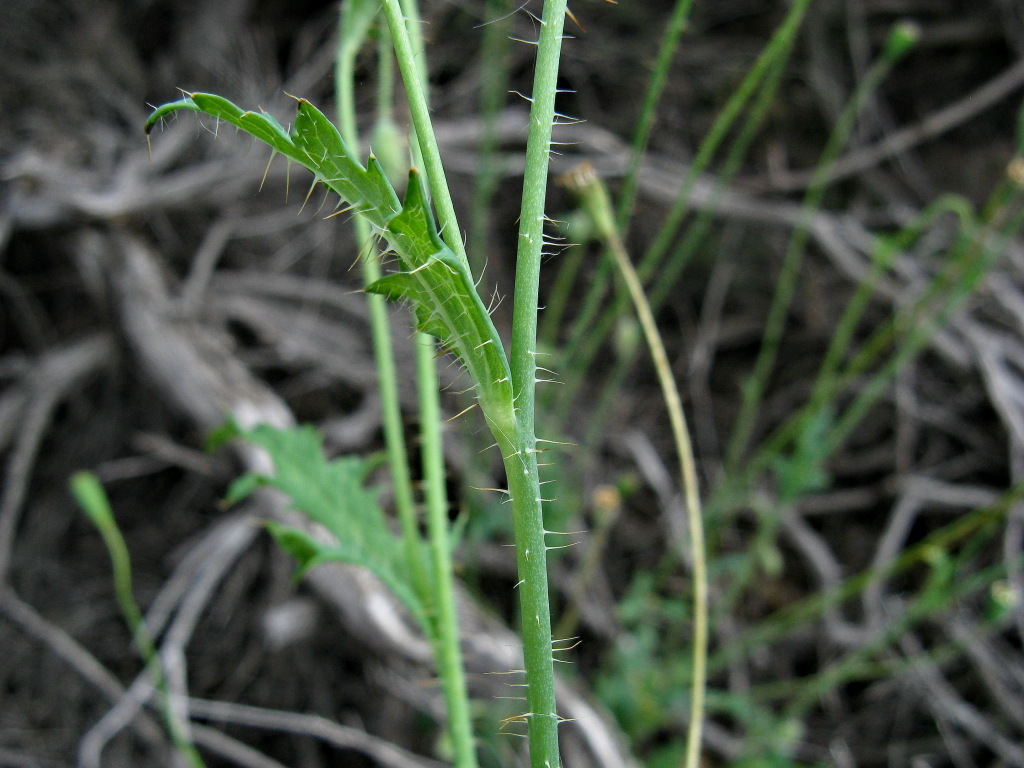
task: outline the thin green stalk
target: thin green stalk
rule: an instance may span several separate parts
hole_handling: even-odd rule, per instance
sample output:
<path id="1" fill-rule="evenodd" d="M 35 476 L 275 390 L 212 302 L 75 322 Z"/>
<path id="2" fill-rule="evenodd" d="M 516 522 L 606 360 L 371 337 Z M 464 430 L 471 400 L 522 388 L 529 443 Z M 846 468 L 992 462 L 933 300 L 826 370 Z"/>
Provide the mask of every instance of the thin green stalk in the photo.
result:
<path id="1" fill-rule="evenodd" d="M 544 208 L 558 66 L 565 12 L 565 0 L 547 0 L 541 24 L 527 152 L 513 316 L 513 338 L 511 354 L 511 376 L 515 410 L 513 435 L 500 432 L 496 435 L 504 457 L 512 500 L 518 565 L 528 709 L 521 717 L 527 722 L 532 768 L 556 768 L 560 765 L 555 700 L 545 536 L 536 453 L 534 414 L 536 333 L 539 266 L 543 242 Z M 404 82 L 412 118 L 445 242 L 462 260 L 466 259 L 432 128 L 422 78 L 398 0 L 385 0 L 383 5 Z"/>
<path id="2" fill-rule="evenodd" d="M 798 717 L 818 704 L 827 692 L 853 681 L 869 681 L 884 680 L 892 682 L 925 661 L 941 666 L 962 659 L 971 642 L 980 648 L 983 641 L 1005 629 L 1005 618 L 999 616 L 984 618 L 966 640 L 958 639 L 943 643 L 913 656 L 885 657 L 878 659 L 862 659 L 858 648 L 845 658 L 809 678 L 800 678 L 756 685 L 749 689 L 749 698 L 765 704 L 793 702 L 797 698 L 804 699 Z M 992 587 L 1005 577 L 1008 563 L 998 563 L 985 568 L 980 572 L 955 581 L 943 596 L 947 604 L 956 603 Z M 1024 556 L 1015 558 L 1010 564 L 1024 565 Z M 924 618 L 928 618 L 928 612 L 920 611 Z"/>
<path id="3" fill-rule="evenodd" d="M 765 325 L 763 340 L 752 374 L 743 387 L 742 405 L 726 455 L 726 470 L 737 467 L 749 445 L 767 381 L 773 369 L 792 298 L 795 293 L 800 265 L 810 237 L 810 218 L 821 206 L 832 166 L 849 139 L 861 110 L 897 61 L 910 50 L 917 38 L 918 32 L 908 25 L 897 25 L 880 59 L 872 66 L 844 109 L 824 149 L 812 183 L 804 199 L 802 220 L 793 233 L 784 259 L 780 276 Z"/>
<path id="4" fill-rule="evenodd" d="M 625 231 L 639 179 L 639 171 L 674 54 L 688 18 L 692 0 L 678 0 L 666 29 L 634 134 L 630 159 L 624 178 L 619 208 L 619 231 Z M 595 318 L 608 306 L 602 295 L 614 272 L 613 260 L 602 255 L 595 274 L 589 280 L 589 288 L 575 322 L 573 338 L 565 347 L 576 351 L 582 347 L 593 353 L 605 337 L 619 312 L 603 312 L 600 332 L 593 334 Z M 554 345 L 564 312 L 569 286 L 578 279 L 578 263 L 581 251 L 574 248 L 568 258 L 561 260 L 559 270 L 545 308 L 540 331 L 541 341 L 548 346 Z M 558 399 L 567 406 L 571 405 L 573 388 L 579 381 L 569 379 L 569 390 L 563 389 L 558 392 Z M 615 308 L 623 311 L 630 300 L 626 294 L 616 296 Z M 587 370 L 592 354 L 584 353 L 585 363 L 576 366 L 576 370 Z"/>
<path id="5" fill-rule="evenodd" d="M 689 202 L 697 180 L 706 170 L 748 103 L 760 91 L 774 91 L 773 75 L 787 58 L 795 42 L 796 36 L 808 8 L 814 0 L 796 0 L 770 41 L 745 76 L 735 92 L 729 99 L 701 144 L 671 208 L 653 242 L 640 262 L 638 270 L 645 282 L 656 269 L 670 249 L 685 216 L 690 208 Z M 594 279 L 583 306 L 601 306 L 600 297 L 607 288 L 606 279 Z M 575 348 L 578 340 L 588 338 L 592 332 L 592 319 L 582 315 L 576 326 L 574 340 L 570 341 L 569 348 Z M 748 121 L 760 122 L 760 118 L 752 116 Z M 762 103 L 768 99 L 760 98 Z"/>
<path id="6" fill-rule="evenodd" d="M 925 583 L 902 610 L 901 614 L 874 637 L 836 662 L 815 673 L 812 677 L 801 680 L 800 690 L 786 701 L 784 712 L 787 719 L 802 719 L 831 691 L 856 678 L 860 668 L 903 637 L 926 619 L 932 617 L 988 587 L 998 578 L 1005 578 L 1007 564 L 1000 562 L 974 574 L 957 567 L 968 560 L 962 555 L 956 558 L 957 562 L 945 552 L 935 551 Z"/>
<path id="7" fill-rule="evenodd" d="M 833 452 L 848 436 L 883 392 L 884 387 L 909 360 L 915 357 L 953 313 L 974 291 L 999 258 L 1004 254 L 1008 245 L 1024 225 L 1024 210 L 1014 215 L 996 242 L 989 245 L 985 243 L 985 232 L 981 243 L 955 262 L 952 269 L 940 276 L 934 285 L 936 295 L 940 300 L 938 307 L 923 306 L 920 314 L 924 317 L 912 316 L 915 325 L 906 326 L 901 324 L 895 325 L 896 333 L 903 332 L 899 350 L 869 385 L 858 391 L 857 396 L 827 437 L 826 449 Z"/>
<path id="8" fill-rule="evenodd" d="M 686 26 L 693 0 L 677 0 L 671 16 L 664 32 L 652 74 L 633 136 L 630 157 L 619 198 L 616 215 L 616 228 L 619 233 L 625 234 L 632 214 L 639 178 L 639 170 L 644 156 L 673 59 Z"/>
<path id="9" fill-rule="evenodd" d="M 457 765 L 461 768 L 473 768 L 477 765 L 470 712 L 458 631 L 459 624 L 455 601 L 451 543 L 449 537 L 448 501 L 442 444 L 438 377 L 435 358 L 436 346 L 432 337 L 421 333 L 416 336 L 417 353 L 416 357 L 419 397 L 428 534 L 432 552 L 433 583 L 438 585 L 432 605 L 438 631 L 436 654 L 447 707 L 448 723 Z"/>
<path id="10" fill-rule="evenodd" d="M 848 437 L 901 369 L 919 353 L 938 328 L 973 291 L 1003 250 L 1002 244 L 1008 241 L 1024 221 L 1022 214 L 1001 225 L 1001 237 L 990 243 L 988 234 L 977 233 L 972 214 L 964 211 L 962 224 L 969 231 L 959 239 L 969 244 L 953 255 L 947 269 L 938 275 L 918 302 L 897 315 L 871 336 L 854 355 L 843 371 L 835 370 L 837 355 L 827 354 L 808 403 L 781 427 L 744 463 L 743 472 L 721 487 L 712 502 L 711 508 L 716 515 L 742 497 L 743 491 L 778 457 L 788 444 L 796 442 L 810 420 L 819 418 L 829 402 L 859 379 L 870 364 L 879 358 L 886 347 L 894 347 L 891 355 L 865 383 L 858 383 L 854 398 L 842 414 L 827 425 L 827 432 L 815 438 L 817 460 L 823 463 Z M 720 613 L 728 612 L 742 593 L 743 586 L 752 576 L 752 567 L 747 561 L 738 569 L 727 593 L 719 603 Z M 858 316 L 861 302 L 855 294 L 840 326 L 852 333 L 853 318 Z M 766 515 L 757 538 L 775 537 L 772 529 L 778 524 Z M 876 268 L 881 269 L 888 260 L 884 253 Z M 928 211 L 919 218 L 923 221 L 935 214 Z M 907 232 L 915 232 L 921 224 L 915 222 Z"/>
<path id="11" fill-rule="evenodd" d="M 379 27 L 378 32 L 379 37 L 378 44 L 378 75 L 376 99 L 377 119 L 393 120 L 394 111 L 393 107 L 394 89 L 394 62 L 390 38 L 386 27 Z"/>
<path id="12" fill-rule="evenodd" d="M 377 81 L 376 104 L 377 112 L 371 137 L 371 149 L 382 163 L 393 186 L 398 190 L 404 189 L 409 168 L 409 160 L 404 131 L 400 130 L 395 121 L 393 104 L 395 95 L 395 64 L 390 36 L 385 25 L 378 25 Z"/>
<path id="13" fill-rule="evenodd" d="M 153 683 L 159 706 L 174 749 L 185 758 L 193 768 L 205 768 L 204 762 L 188 736 L 188 728 L 173 704 L 171 693 L 159 654 L 133 593 L 130 557 L 126 544 L 118 527 L 105 492 L 96 476 L 86 472 L 78 472 L 71 479 L 71 490 L 77 502 L 101 534 L 111 561 L 116 599 Z"/>
<path id="14" fill-rule="evenodd" d="M 882 568 L 863 571 L 848 578 L 833 588 L 816 592 L 782 608 L 748 629 L 717 650 L 709 659 L 708 668 L 713 673 L 725 669 L 731 661 L 756 648 L 764 648 L 775 641 L 792 636 L 804 626 L 819 619 L 821 615 L 831 609 L 840 607 L 843 603 L 884 579 L 890 579 L 908 571 L 912 567 L 927 563 L 936 551 L 947 551 L 958 543 L 976 536 L 993 535 L 1004 519 L 1024 497 L 1024 484 L 1018 484 L 1005 492 L 990 504 L 963 515 L 929 535 L 918 543 L 908 547 L 891 562 Z"/>
<path id="15" fill-rule="evenodd" d="M 467 257 L 432 124 L 426 93 L 424 72 L 419 63 L 422 59 L 422 46 L 418 46 L 417 53 L 406 25 L 406 12 L 397 0 L 383 0 L 383 9 L 395 50 L 396 57 L 404 84 L 412 122 L 431 194 L 440 224 L 440 235 L 455 254 L 468 265 Z"/>
<path id="16" fill-rule="evenodd" d="M 879 241 L 873 253 L 871 271 L 859 284 L 836 325 L 836 331 L 832 334 L 807 403 L 807 413 L 820 413 L 837 393 L 836 385 L 840 377 L 843 361 L 847 359 L 855 344 L 854 336 L 883 276 L 897 254 L 909 246 L 940 216 L 952 215 L 957 218 L 962 233 L 976 229 L 974 211 L 965 199 L 949 196 L 934 202 L 896 236 L 885 242 Z"/>
<path id="17" fill-rule="evenodd" d="M 515 412 L 516 433 L 502 451 L 511 495 L 516 543 L 527 692 L 527 723 L 532 768 L 556 768 L 560 765 L 554 680 L 545 532 L 537 462 L 537 441 L 534 422 L 535 406 L 537 322 L 540 265 L 544 242 L 545 207 L 558 72 L 567 0 L 545 0 L 541 20 L 534 78 L 518 242 L 510 362 Z"/>
<path id="18" fill-rule="evenodd" d="M 640 169 L 654 124 L 658 106 L 666 84 L 673 59 L 686 26 L 693 0 L 677 0 L 661 41 L 658 54 L 633 135 L 631 152 L 618 202 L 616 223 L 617 231 L 624 235 L 628 230 L 640 177 Z M 576 328 L 580 330 L 593 327 L 592 321 L 604 304 L 601 300 L 603 288 L 609 277 L 611 265 L 608 260 L 602 258 L 592 284 L 593 288 L 587 295 Z M 556 305 L 553 296 L 544 320 L 541 337 L 553 345 L 562 312 L 551 313 L 550 307 L 555 306 L 561 311 L 563 305 Z M 564 261 L 558 277 L 574 277 L 575 269 L 569 270 L 569 263 Z M 561 401 L 568 405 L 574 398 L 563 393 Z M 616 309 L 628 299 L 624 297 L 617 297 Z M 618 317 L 619 311 L 606 313 L 606 317 Z M 606 333 L 594 334 L 595 338 L 604 340 Z M 572 381 L 577 385 L 581 378 L 578 374 Z M 575 368 L 577 372 L 585 369 L 586 365 Z M 605 387 L 605 394 L 609 394 L 609 387 Z"/>
<path id="19" fill-rule="evenodd" d="M 592 167 L 587 164 L 579 167 L 567 177 L 567 183 L 579 196 L 583 205 L 596 225 L 601 238 L 611 252 L 628 291 L 648 345 L 668 412 L 678 457 L 681 482 L 684 492 L 693 565 L 693 617 L 691 698 L 685 764 L 685 768 L 698 768 L 700 759 L 701 734 L 704 711 L 708 630 L 708 598 L 707 573 L 702 516 L 694 456 L 678 389 L 673 377 L 670 363 L 640 279 L 630 260 L 616 226 L 611 204 L 606 191 Z"/>
<path id="20" fill-rule="evenodd" d="M 806 12 L 813 0 L 795 0 L 782 23 L 763 52 L 754 63 L 712 127 L 707 137 L 701 145 L 673 206 L 661 227 L 655 240 L 641 261 L 640 271 L 643 275 L 650 265 L 658 263 L 670 247 L 689 207 L 693 187 L 699 175 L 705 171 L 745 106 L 760 86 L 781 61 L 787 58 L 795 42 L 796 36 Z"/>
<path id="21" fill-rule="evenodd" d="M 726 106 L 702 144 L 672 208 L 655 241 L 637 267 L 643 283 L 650 286 L 649 301 L 655 312 L 673 292 L 680 275 L 706 237 L 714 220 L 717 203 L 737 171 L 770 108 L 775 102 L 775 96 L 806 7 L 797 4 L 790 13 Z M 607 280 L 609 262 L 603 259 L 578 316 L 567 349 L 571 350 L 570 367 L 577 375 L 568 379 L 565 392 L 559 394 L 563 404 L 571 404 L 579 384 L 579 371 L 588 371 L 601 344 L 608 336 L 616 318 L 627 310 L 629 299 L 624 295 L 616 295 L 610 304 L 602 299 Z M 730 143 L 722 169 L 718 172 L 712 200 L 669 258 L 668 250 L 689 207 L 689 200 L 698 177 L 706 168 L 751 98 L 753 103 L 734 141 Z M 564 419 L 564 407 L 559 417 Z"/>
<path id="22" fill-rule="evenodd" d="M 421 433 L 428 530 L 431 546 L 435 583 L 438 587 L 435 605 L 438 632 L 436 653 L 446 700 L 450 734 L 457 767 L 475 768 L 477 763 L 465 674 L 460 645 L 458 616 L 455 606 L 455 594 L 448 514 L 437 365 L 437 344 L 429 334 L 419 333 L 415 342 L 417 377 L 421 417 Z M 429 117 L 424 127 L 417 119 L 418 111 L 429 104 L 425 51 L 418 33 L 419 13 L 415 0 L 400 0 L 406 23 L 398 26 L 398 34 L 414 54 L 411 60 L 395 50 L 413 117 L 415 144 L 412 149 L 416 162 L 425 167 L 441 223 L 441 234 L 454 252 L 465 262 L 466 256 Z M 389 32 L 395 45 L 395 29 L 389 16 Z"/>
<path id="23" fill-rule="evenodd" d="M 420 538 L 397 384 L 397 376 L 385 297 L 368 293 L 367 298 L 376 364 L 387 455 L 395 498 L 395 505 L 411 571 L 421 594 L 427 594 L 429 583 L 419 544 Z M 354 4 L 346 3 L 339 17 L 341 23 L 339 49 L 336 62 L 335 86 L 340 133 L 353 146 L 358 146 L 358 131 L 355 114 L 355 61 L 373 19 L 373 14 L 359 15 L 350 11 Z M 365 285 L 369 285 L 381 277 L 381 270 L 376 254 L 366 252 L 360 260 Z M 371 227 L 365 218 L 356 216 L 354 220 L 357 241 L 361 247 L 372 249 Z"/>
<path id="24" fill-rule="evenodd" d="M 491 203 L 501 177 L 499 164 L 496 154 L 498 146 L 498 128 L 502 108 L 506 102 L 508 87 L 510 39 L 505 25 L 495 21 L 483 25 L 481 53 L 479 111 L 482 129 L 477 153 L 478 165 L 473 201 L 469 242 L 474 246 L 471 256 L 471 266 L 477 275 L 482 274 L 487 255 L 491 214 Z M 508 5 L 506 0 L 486 0 L 485 13 L 488 17 L 501 15 Z"/>
<path id="25" fill-rule="evenodd" d="M 949 257 L 946 269 L 936 275 L 917 301 L 901 311 L 875 331 L 852 356 L 842 371 L 837 371 L 816 387 L 808 404 L 772 434 L 743 465 L 742 473 L 730 479 L 733 491 L 747 487 L 793 439 L 801 423 L 825 403 L 858 380 L 888 347 L 897 349 L 866 384 L 858 385 L 856 397 L 828 435 L 826 445 L 833 449 L 853 428 L 865 411 L 880 395 L 884 387 L 909 360 L 920 351 L 939 325 L 948 318 L 973 290 L 993 263 L 1004 251 L 1004 243 L 1022 226 L 1021 214 L 1016 214 L 1008 222 L 1003 220 L 1015 207 L 1021 192 L 1011 186 L 993 196 L 992 220 L 987 227 L 980 227 L 971 211 L 953 201 L 948 203 L 939 202 L 919 217 L 924 221 L 946 209 L 957 211 L 964 231 L 958 238 L 961 244 Z M 716 498 L 710 506 L 719 510 L 729 503 L 723 498 Z M 916 221 L 905 230 L 904 235 L 918 231 L 922 224 Z M 818 381 L 826 376 L 824 367 Z"/>
<path id="26" fill-rule="evenodd" d="M 517 416 L 522 425 L 533 426 L 535 396 L 537 315 L 541 258 L 544 245 L 545 207 L 558 67 L 566 4 L 565 0 L 545 0 L 534 82 L 518 240 L 511 353 L 510 361 Z"/>
<path id="27" fill-rule="evenodd" d="M 393 353 L 388 326 L 388 315 L 383 295 L 369 294 L 368 298 L 378 371 L 387 446 L 400 522 L 414 580 L 424 601 L 431 609 L 432 639 L 446 705 L 447 722 L 456 764 L 460 768 L 473 768 L 477 765 L 467 690 L 459 642 L 459 624 L 455 609 L 451 546 L 448 537 L 448 507 L 440 426 L 441 420 L 434 340 L 425 334 L 416 334 L 415 346 L 428 534 L 432 552 L 432 577 L 428 577 L 422 557 L 407 454 L 405 446 Z M 353 146 L 359 146 L 354 107 L 354 62 L 359 45 L 351 44 L 340 49 L 337 81 L 339 116 L 343 136 Z M 380 277 L 381 271 L 375 253 L 362 258 L 364 279 L 368 286 Z M 361 243 L 370 243 L 371 235 L 369 224 L 363 217 L 355 217 L 357 237 Z M 377 92 L 380 97 L 390 99 L 390 89 L 382 85 Z M 379 76 L 391 80 L 390 66 L 382 66 Z M 390 50 L 380 49 L 382 61 L 390 61 Z M 386 115 L 391 112 L 389 103 L 378 105 Z"/>

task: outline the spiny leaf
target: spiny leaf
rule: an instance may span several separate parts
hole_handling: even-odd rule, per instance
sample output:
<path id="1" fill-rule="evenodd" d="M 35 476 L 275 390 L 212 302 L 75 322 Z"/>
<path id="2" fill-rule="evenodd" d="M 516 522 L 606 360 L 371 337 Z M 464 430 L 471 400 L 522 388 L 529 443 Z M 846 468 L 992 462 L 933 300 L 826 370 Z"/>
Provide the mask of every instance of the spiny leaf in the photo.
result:
<path id="1" fill-rule="evenodd" d="M 293 507 L 324 527 L 333 535 L 334 542 L 324 544 L 300 529 L 273 523 L 267 527 L 280 545 L 300 563 L 299 575 L 322 563 L 334 561 L 359 565 L 371 571 L 392 591 L 428 632 L 427 612 L 409 576 L 402 541 L 390 531 L 378 501 L 379 490 L 364 483 L 373 463 L 358 456 L 347 456 L 331 461 L 325 459 L 321 437 L 313 427 L 282 429 L 261 425 L 246 431 L 231 422 L 219 431 L 219 439 L 236 436 L 265 449 L 276 467 L 273 475 L 247 474 L 234 483 L 228 495 L 231 500 L 239 501 L 260 485 L 273 486 L 288 496 Z"/>
<path id="2" fill-rule="evenodd" d="M 475 382 L 484 413 L 498 428 L 510 434 L 513 419 L 511 378 L 502 343 L 476 290 L 469 269 L 440 239 L 429 211 L 421 177 L 413 170 L 410 174 L 405 203 L 401 212 L 391 219 L 385 235 L 398 253 L 403 245 L 414 255 L 410 262 L 418 266 L 388 275 L 369 286 L 367 290 L 394 299 L 406 299 L 412 302 L 420 329 L 436 337 L 460 359 Z"/>
<path id="3" fill-rule="evenodd" d="M 510 434 L 515 421 L 510 373 L 504 347 L 475 288 L 468 265 L 451 250 L 439 236 L 424 186 L 415 168 L 411 172 L 404 205 L 399 199 L 379 162 L 371 154 L 364 168 L 333 125 L 318 109 L 304 99 L 298 99 L 294 128 L 289 132 L 269 114 L 245 111 L 220 96 L 196 92 L 185 98 L 156 108 L 144 125 L 147 132 L 163 118 L 182 109 L 206 114 L 235 126 L 266 143 L 272 149 L 312 171 L 316 182 L 321 182 L 367 219 L 387 242 L 397 258 L 398 270 L 368 288 L 393 300 L 406 299 L 413 304 L 419 328 L 435 337 L 458 357 L 474 381 L 483 412 L 494 428 Z"/>

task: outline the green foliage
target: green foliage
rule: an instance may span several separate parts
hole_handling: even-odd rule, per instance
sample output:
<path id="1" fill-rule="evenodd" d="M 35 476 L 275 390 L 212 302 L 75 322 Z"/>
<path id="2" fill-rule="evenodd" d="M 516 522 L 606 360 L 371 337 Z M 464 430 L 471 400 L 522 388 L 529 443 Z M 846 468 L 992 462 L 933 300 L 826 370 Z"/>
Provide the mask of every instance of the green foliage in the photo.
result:
<path id="1" fill-rule="evenodd" d="M 829 431 L 834 423 L 834 415 L 826 408 L 816 413 L 812 413 L 800 422 L 791 453 L 781 452 L 773 457 L 772 466 L 778 485 L 778 495 L 780 503 L 789 503 L 809 494 L 826 490 L 830 484 L 830 477 L 824 466 L 830 454 L 822 449 Z"/>
<path id="2" fill-rule="evenodd" d="M 286 430 L 261 425 L 247 431 L 230 422 L 217 433 L 210 443 L 214 446 L 236 436 L 265 449 L 276 467 L 273 475 L 247 473 L 233 483 L 227 495 L 229 502 L 240 501 L 262 485 L 272 486 L 287 495 L 293 507 L 327 529 L 335 541 L 321 542 L 303 529 L 270 522 L 268 529 L 280 545 L 299 562 L 299 576 L 316 566 L 326 562 L 343 562 L 363 566 L 381 579 L 421 623 L 428 635 L 432 635 L 428 612 L 419 587 L 412 580 L 402 541 L 391 532 L 378 501 L 379 489 L 366 486 L 366 478 L 374 463 L 362 457 L 348 455 L 328 462 L 324 454 L 322 439 L 315 429 L 307 426 Z"/>
<path id="3" fill-rule="evenodd" d="M 188 110 L 206 114 L 233 125 L 267 144 L 270 148 L 314 173 L 314 185 L 319 182 L 334 192 L 372 225 L 376 233 L 387 241 L 398 260 L 399 270 L 368 286 L 368 290 L 391 298 L 409 300 L 414 308 L 419 329 L 433 335 L 463 363 L 476 386 L 482 410 L 493 427 L 508 435 L 515 427 L 511 379 L 504 347 L 477 291 L 467 265 L 440 239 L 419 172 L 411 171 L 404 205 L 398 198 L 381 164 L 371 154 L 364 168 L 329 119 L 307 100 L 298 99 L 294 128 L 288 132 L 271 114 L 245 111 L 220 96 L 194 92 L 185 98 L 157 107 L 145 123 L 147 131 L 173 112 Z"/>

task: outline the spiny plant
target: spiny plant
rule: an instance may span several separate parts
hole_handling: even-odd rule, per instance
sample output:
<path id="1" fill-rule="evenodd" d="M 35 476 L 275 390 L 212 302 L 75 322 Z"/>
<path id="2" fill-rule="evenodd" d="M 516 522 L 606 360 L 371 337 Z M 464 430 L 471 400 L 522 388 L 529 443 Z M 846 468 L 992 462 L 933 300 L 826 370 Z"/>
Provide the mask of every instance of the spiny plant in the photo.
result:
<path id="1" fill-rule="evenodd" d="M 526 711 L 512 719 L 526 723 L 533 768 L 555 768 L 560 765 L 557 728 L 561 718 L 556 713 L 546 558 L 549 531 L 544 529 L 534 418 L 537 307 L 540 256 L 545 244 L 544 209 L 558 64 L 566 6 L 564 0 L 547 0 L 539 39 L 519 236 L 511 348 L 508 356 L 475 286 L 461 243 L 433 134 L 405 17 L 396 0 L 386 0 L 382 8 L 401 71 L 422 161 L 442 225 L 439 231 L 421 172 L 411 170 L 405 199 L 401 202 L 379 161 L 371 155 L 364 166 L 332 122 L 308 101 L 298 98 L 295 118 L 290 130 L 269 114 L 244 110 L 216 94 L 194 93 L 157 108 L 146 122 L 147 133 L 165 117 L 182 110 L 202 113 L 243 130 L 313 173 L 313 186 L 321 184 L 338 195 L 350 211 L 361 217 L 395 257 L 396 269 L 368 284 L 369 292 L 412 304 L 418 330 L 433 336 L 460 361 L 472 379 L 476 398 L 504 460 L 515 531 L 526 682 Z M 358 559 L 351 550 L 328 549 L 310 539 L 279 528 L 275 534 L 308 568 L 325 559 Z M 307 514 L 329 501 L 287 472 L 293 503 Z M 428 630 L 430 622 L 388 563 L 370 564 L 402 597 Z M 307 433 L 292 449 L 270 452 L 285 461 L 293 448 L 307 456 L 316 448 Z M 267 447 L 276 439 L 264 431 L 244 435 Z M 276 478 L 253 478 L 257 482 L 282 482 L 286 474 L 279 465 Z M 336 538 L 349 535 L 348 529 L 335 528 Z M 473 755 L 464 755 L 461 764 L 473 765 Z M 329 467 L 323 473 L 340 475 Z"/>
<path id="2" fill-rule="evenodd" d="M 309 102 L 299 98 L 293 129 L 288 131 L 270 114 L 245 111 L 215 94 L 195 93 L 156 109 L 146 124 L 149 129 L 167 115 L 183 109 L 202 113 L 235 126 L 268 144 L 273 150 L 313 171 L 315 184 L 320 183 L 338 195 L 350 209 L 366 219 L 395 255 L 398 268 L 367 286 L 367 291 L 412 304 L 418 329 L 433 336 L 460 361 L 472 379 L 480 408 L 504 457 L 513 505 L 513 514 L 522 514 L 522 504 L 516 507 L 516 500 L 527 496 L 527 507 L 540 504 L 535 440 L 519 414 L 512 386 L 512 375 L 504 346 L 474 285 L 467 263 L 452 251 L 439 236 L 420 173 L 411 169 L 404 201 L 400 202 L 380 163 L 371 154 L 365 166 L 359 163 L 331 121 Z M 318 502 L 302 498 L 316 474 L 305 461 L 297 476 L 282 471 L 281 461 L 299 454 L 307 460 L 319 455 L 320 447 L 310 444 L 308 433 L 289 448 L 269 444 L 274 438 L 269 430 L 243 434 L 266 447 L 278 462 L 277 485 L 284 481 L 295 505 L 311 516 L 343 495 L 336 487 Z M 278 529 L 274 534 L 307 568 L 329 559 L 365 563 L 364 554 L 373 548 L 361 548 L 358 555 L 320 546 L 295 532 Z M 371 566 L 422 620 L 422 608 L 390 568 L 378 563 Z M 531 599 L 529 624 L 536 626 L 548 612 L 546 595 L 527 588 L 525 573 L 522 588 L 524 603 Z M 523 546 L 522 557 L 527 573 L 536 572 L 535 562 L 544 563 L 544 531 L 530 537 L 543 543 Z M 557 725 L 554 707 L 532 707 L 522 716 L 530 723 L 547 719 Z M 347 537 L 352 529 L 334 527 L 336 536 Z M 550 649 L 549 629 L 544 643 Z M 230 495 L 239 499 L 241 490 Z"/>
<path id="3" fill-rule="evenodd" d="M 367 290 L 394 300 L 407 300 L 414 308 L 418 329 L 437 338 L 445 348 L 454 353 L 472 378 L 481 408 L 498 441 L 512 447 L 517 428 L 510 369 L 502 342 L 477 291 L 466 263 L 440 238 L 419 171 L 411 169 L 405 200 L 401 203 L 381 164 L 371 154 L 365 167 L 359 163 L 332 122 L 310 102 L 298 98 L 294 126 L 289 133 L 271 114 L 245 111 L 218 95 L 194 93 L 156 109 L 145 124 L 148 131 L 166 115 L 183 109 L 200 112 L 233 125 L 263 141 L 275 151 L 313 171 L 313 186 L 321 183 L 347 203 L 348 209 L 363 216 L 388 244 L 400 268 L 371 284 Z"/>

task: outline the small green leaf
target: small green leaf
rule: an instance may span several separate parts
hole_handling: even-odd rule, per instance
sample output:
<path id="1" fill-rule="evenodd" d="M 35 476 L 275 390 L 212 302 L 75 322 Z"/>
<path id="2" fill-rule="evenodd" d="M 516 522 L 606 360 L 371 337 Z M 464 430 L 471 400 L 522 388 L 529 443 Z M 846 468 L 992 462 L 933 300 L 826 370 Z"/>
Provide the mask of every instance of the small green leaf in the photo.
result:
<path id="1" fill-rule="evenodd" d="M 427 613 L 407 570 L 404 545 L 391 531 L 378 501 L 379 490 L 365 484 L 366 477 L 374 462 L 350 455 L 329 462 L 324 455 L 321 436 L 311 427 L 280 429 L 262 425 L 249 430 L 239 431 L 242 438 L 266 450 L 276 467 L 273 476 L 247 475 L 234 483 L 228 495 L 236 502 L 260 485 L 273 486 L 288 496 L 293 507 L 326 528 L 335 540 L 329 543 L 320 542 L 305 532 L 285 525 L 271 524 L 267 527 L 280 545 L 299 562 L 300 575 L 319 564 L 333 561 L 359 565 L 371 571 L 395 594 L 423 626 L 428 630 Z"/>
<path id="2" fill-rule="evenodd" d="M 209 432 L 206 438 L 205 445 L 206 451 L 213 452 L 219 449 L 234 439 L 240 437 L 241 431 L 235 420 L 229 417 L 226 421 Z"/>
<path id="3" fill-rule="evenodd" d="M 229 506 L 237 503 L 247 497 L 259 487 L 266 484 L 266 480 L 262 477 L 254 474 L 247 473 L 240 476 L 233 481 L 229 487 L 224 500 Z"/>
<path id="4" fill-rule="evenodd" d="M 298 562 L 299 567 L 295 574 L 297 580 L 304 576 L 311 564 L 323 548 L 323 545 L 311 539 L 309 535 L 295 528 L 277 523 L 271 522 L 266 525 L 268 531 L 282 549 Z"/>

